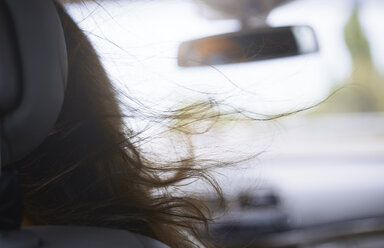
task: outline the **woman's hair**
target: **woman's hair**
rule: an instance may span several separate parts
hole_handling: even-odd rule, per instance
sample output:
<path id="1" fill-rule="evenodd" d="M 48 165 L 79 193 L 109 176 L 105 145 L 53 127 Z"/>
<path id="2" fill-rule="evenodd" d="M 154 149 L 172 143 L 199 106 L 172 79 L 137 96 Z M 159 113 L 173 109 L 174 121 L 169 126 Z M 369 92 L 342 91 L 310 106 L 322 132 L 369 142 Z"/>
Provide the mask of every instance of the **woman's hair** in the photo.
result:
<path id="1" fill-rule="evenodd" d="M 57 5 L 65 33 L 69 60 L 69 72 L 64 104 L 57 122 L 47 138 L 35 151 L 22 160 L 14 164 L 21 176 L 24 208 L 24 216 L 35 225 L 85 225 L 124 229 L 157 239 L 172 247 L 191 247 L 198 246 L 191 240 L 197 240 L 207 245 L 205 241 L 200 239 L 200 232 L 206 228 L 210 218 L 209 212 L 200 199 L 185 195 L 174 195 L 172 189 L 185 180 L 193 178 L 209 178 L 204 168 L 195 166 L 193 157 L 173 163 L 159 165 L 146 159 L 132 141 L 135 135 L 123 122 L 123 115 L 114 89 L 96 53 L 88 39 L 62 7 Z"/>

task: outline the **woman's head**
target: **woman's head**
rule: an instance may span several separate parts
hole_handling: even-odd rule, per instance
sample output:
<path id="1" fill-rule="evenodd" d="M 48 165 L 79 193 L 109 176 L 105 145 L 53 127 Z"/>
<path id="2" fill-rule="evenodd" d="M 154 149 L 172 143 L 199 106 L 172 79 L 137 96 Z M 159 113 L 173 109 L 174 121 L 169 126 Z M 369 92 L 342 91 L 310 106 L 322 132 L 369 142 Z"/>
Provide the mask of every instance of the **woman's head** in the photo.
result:
<path id="1" fill-rule="evenodd" d="M 87 225 L 120 228 L 140 233 L 160 240 L 173 247 L 186 247 L 191 246 L 188 236 L 197 235 L 200 226 L 207 223 L 208 216 L 199 200 L 189 197 L 177 197 L 167 192 L 168 187 L 190 177 L 204 177 L 204 169 L 193 169 L 192 160 L 179 161 L 178 166 L 170 165 L 161 168 L 142 157 L 138 148 L 129 140 L 134 134 L 124 125 L 122 112 L 119 107 L 116 92 L 106 74 L 95 51 L 86 36 L 61 6 L 57 5 L 66 38 L 69 63 L 69 72 L 64 104 L 57 122 L 47 138 L 36 150 L 24 159 L 13 165 L 21 174 L 25 218 L 35 225 Z M 161 178 L 160 172 L 173 172 L 173 177 Z"/>

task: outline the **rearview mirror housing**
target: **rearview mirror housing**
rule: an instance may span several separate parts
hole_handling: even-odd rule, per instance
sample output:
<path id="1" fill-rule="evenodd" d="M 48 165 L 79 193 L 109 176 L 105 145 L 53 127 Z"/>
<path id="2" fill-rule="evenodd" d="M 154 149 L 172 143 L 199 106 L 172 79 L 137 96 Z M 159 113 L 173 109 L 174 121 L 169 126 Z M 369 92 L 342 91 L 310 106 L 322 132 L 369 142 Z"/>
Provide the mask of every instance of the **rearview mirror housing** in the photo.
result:
<path id="1" fill-rule="evenodd" d="M 179 46 L 178 55 L 178 65 L 182 67 L 205 66 L 238 63 L 249 62 L 307 54 L 317 52 L 319 48 L 316 36 L 314 30 L 308 26 L 289 26 L 285 27 L 267 27 L 256 29 L 212 36 L 184 42 Z"/>

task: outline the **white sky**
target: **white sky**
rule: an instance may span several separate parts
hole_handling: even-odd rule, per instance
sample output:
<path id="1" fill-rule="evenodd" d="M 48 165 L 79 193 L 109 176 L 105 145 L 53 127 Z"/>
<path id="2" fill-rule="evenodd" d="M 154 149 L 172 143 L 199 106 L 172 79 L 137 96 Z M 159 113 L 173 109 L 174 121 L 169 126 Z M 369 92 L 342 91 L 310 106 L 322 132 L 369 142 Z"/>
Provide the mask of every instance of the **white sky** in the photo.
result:
<path id="1" fill-rule="evenodd" d="M 298 1 L 275 10 L 270 16 L 268 21 L 272 26 L 295 24 L 311 25 L 317 32 L 321 49 L 319 54 L 260 62 L 232 65 L 218 66 L 214 68 L 178 68 L 176 58 L 179 43 L 186 40 L 237 30 L 239 26 L 235 20 L 217 21 L 207 20 L 200 16 L 197 8 L 190 0 L 169 1 L 155 1 L 111 2 L 103 3 L 103 8 L 88 3 L 86 7 L 75 5 L 70 7 L 70 11 L 86 30 L 92 33 L 91 37 L 103 58 L 104 63 L 114 82 L 145 103 L 156 108 L 163 109 L 209 97 L 249 110 L 264 113 L 285 111 L 307 106 L 325 97 L 334 83 L 340 81 L 347 76 L 350 70 L 350 58 L 343 42 L 342 29 L 350 13 L 351 1 L 313 0 Z M 364 26 L 372 42 L 375 58 L 379 67 L 384 68 L 384 32 L 381 26 L 384 21 L 383 15 L 384 5 L 382 1 L 364 1 L 362 14 Z"/>

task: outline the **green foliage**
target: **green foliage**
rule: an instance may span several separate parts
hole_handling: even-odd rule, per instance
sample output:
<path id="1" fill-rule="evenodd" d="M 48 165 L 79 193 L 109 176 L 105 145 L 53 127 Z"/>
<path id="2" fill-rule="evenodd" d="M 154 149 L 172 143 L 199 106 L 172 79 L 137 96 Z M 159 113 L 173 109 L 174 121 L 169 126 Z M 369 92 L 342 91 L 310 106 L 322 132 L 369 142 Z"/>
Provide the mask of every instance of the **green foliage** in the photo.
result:
<path id="1" fill-rule="evenodd" d="M 332 91 L 339 91 L 325 103 L 316 110 L 315 114 L 350 112 L 380 112 L 384 111 L 384 78 L 376 69 L 372 59 L 370 46 L 360 20 L 359 9 L 359 5 L 356 5 L 349 19 L 344 28 L 344 37 L 346 45 L 350 53 L 352 61 L 352 67 L 350 76 L 345 80 L 339 84 L 338 83 Z"/>

